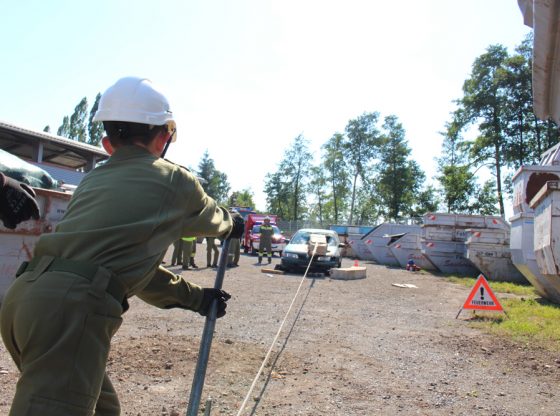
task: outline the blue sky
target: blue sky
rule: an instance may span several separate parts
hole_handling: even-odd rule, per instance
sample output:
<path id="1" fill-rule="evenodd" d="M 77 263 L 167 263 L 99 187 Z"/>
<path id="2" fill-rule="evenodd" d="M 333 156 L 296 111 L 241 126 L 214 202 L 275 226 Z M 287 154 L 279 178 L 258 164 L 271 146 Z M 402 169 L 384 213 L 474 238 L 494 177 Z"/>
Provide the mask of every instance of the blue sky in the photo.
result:
<path id="1" fill-rule="evenodd" d="M 440 154 L 441 132 L 475 60 L 491 44 L 501 43 L 512 51 L 531 29 L 524 25 L 516 0 L 404 0 L 400 1 L 362 0 L 331 1 L 327 0 L 198 0 L 120 1 L 98 0 L 94 2 L 24 0 L 17 2 L 3 1 L 0 30 L 0 42 L 3 58 L 0 68 L 0 120 L 38 130 L 49 124 L 54 132 L 84 95 L 90 102 L 121 76 L 135 75 L 149 78 L 167 93 L 178 124 L 178 141 L 169 148 L 168 157 L 179 164 L 196 167 L 206 149 L 214 160 L 217 168 L 227 174 L 233 190 L 252 189 L 259 209 L 265 209 L 265 197 L 262 190 L 266 173 L 276 171 L 285 150 L 299 133 L 310 140 L 312 152 L 319 156 L 320 146 L 336 132 L 343 132 L 347 122 L 365 112 L 378 111 L 383 116 L 394 114 L 402 121 L 414 158 L 430 178 L 436 173 L 434 158 Z"/>

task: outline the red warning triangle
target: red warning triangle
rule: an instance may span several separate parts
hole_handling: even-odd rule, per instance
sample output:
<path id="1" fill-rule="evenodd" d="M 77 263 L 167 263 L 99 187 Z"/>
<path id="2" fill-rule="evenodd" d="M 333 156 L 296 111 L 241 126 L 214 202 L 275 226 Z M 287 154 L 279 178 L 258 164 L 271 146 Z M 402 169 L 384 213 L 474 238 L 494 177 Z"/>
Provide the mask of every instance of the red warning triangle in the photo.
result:
<path id="1" fill-rule="evenodd" d="M 462 308 L 467 309 L 485 310 L 504 311 L 498 300 L 490 288 L 486 279 L 483 274 L 480 274 L 474 286 Z"/>

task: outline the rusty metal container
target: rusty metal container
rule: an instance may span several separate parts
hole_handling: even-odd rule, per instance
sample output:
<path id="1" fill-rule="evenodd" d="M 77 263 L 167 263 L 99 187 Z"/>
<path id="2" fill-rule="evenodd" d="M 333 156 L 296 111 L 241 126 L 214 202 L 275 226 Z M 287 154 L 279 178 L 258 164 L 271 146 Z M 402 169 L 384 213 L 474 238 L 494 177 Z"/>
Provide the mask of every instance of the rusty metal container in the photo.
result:
<path id="1" fill-rule="evenodd" d="M 400 266 L 399 262 L 392 252 L 389 246 L 393 239 L 393 236 L 397 234 L 412 233 L 421 234 L 421 227 L 418 225 L 391 223 L 383 223 L 374 229 L 364 237 L 367 249 L 369 250 L 374 260 L 379 264 L 391 266 Z"/>
<path id="2" fill-rule="evenodd" d="M 523 275 L 514 265 L 511 259 L 509 232 L 501 229 L 467 229 L 470 235 L 465 243 L 467 250 L 466 257 L 485 275 L 488 280 L 499 281 L 505 281 L 519 283 L 529 283 Z"/>
<path id="3" fill-rule="evenodd" d="M 8 288 L 15 278 L 15 273 L 22 262 L 30 259 L 39 236 L 43 233 L 48 233 L 53 232 L 57 224 L 62 218 L 65 213 L 71 197 L 71 193 L 66 193 L 50 190 L 38 188 L 34 188 L 37 195 L 37 201 L 40 208 L 41 218 L 38 220 L 30 220 L 19 224 L 15 230 L 11 230 L 4 227 L 0 224 L 0 303 L 3 298 Z"/>
<path id="4" fill-rule="evenodd" d="M 511 226 L 510 248 L 512 256 L 512 262 L 533 286 L 538 293 L 544 298 L 552 300 L 558 298 L 558 294 L 543 275 L 537 265 L 534 247 L 534 212 L 529 213 L 519 213 L 510 218 Z"/>
<path id="5" fill-rule="evenodd" d="M 364 236 L 360 235 L 348 235 L 347 241 L 350 248 L 351 254 L 357 257 L 361 260 L 368 261 L 373 261 L 375 260 L 365 244 L 368 239 L 364 239 Z"/>
<path id="6" fill-rule="evenodd" d="M 453 274 L 457 274 L 471 276 L 477 275 L 479 272 L 472 262 L 466 258 L 466 247 L 464 242 L 439 240 L 427 240 L 423 238 L 421 242 L 422 246 L 421 251 L 442 273 Z"/>
<path id="7" fill-rule="evenodd" d="M 508 227 L 507 223 L 499 216 L 477 215 L 440 213 L 428 213 L 423 216 L 423 226 L 426 227 L 435 226 L 452 227 L 455 229 L 480 228 L 498 228 L 507 229 Z M 465 241 L 466 237 L 462 240 Z"/>
<path id="8" fill-rule="evenodd" d="M 547 181 L 560 180 L 560 166 L 556 165 L 532 165 L 530 166 L 523 166 L 517 170 L 512 179 L 513 187 L 513 214 L 526 213 L 533 213 L 534 211 L 530 204 L 531 201 Z"/>
<path id="9" fill-rule="evenodd" d="M 412 259 L 419 268 L 426 270 L 437 271 L 437 267 L 422 253 L 422 247 L 421 243 L 422 237 L 419 233 L 407 233 L 397 239 L 389 245 L 389 247 L 392 253 L 398 261 L 401 267 L 406 268 L 408 261 Z"/>
<path id="10" fill-rule="evenodd" d="M 547 289 L 548 299 L 556 303 L 560 303 L 560 243 L 558 239 L 560 235 L 560 181 L 549 181 L 543 186 L 530 202 L 530 206 L 534 211 L 534 236 L 533 240 L 535 257 L 537 265 L 546 284 Z"/>
<path id="11" fill-rule="evenodd" d="M 470 229 L 490 229 L 504 232 L 509 229 L 509 225 L 499 216 L 472 215 L 462 214 L 434 213 L 428 213 L 423 216 L 421 251 L 442 273 L 469 275 L 479 274 L 479 270 L 467 257 L 467 248 L 465 243 L 471 235 Z"/>

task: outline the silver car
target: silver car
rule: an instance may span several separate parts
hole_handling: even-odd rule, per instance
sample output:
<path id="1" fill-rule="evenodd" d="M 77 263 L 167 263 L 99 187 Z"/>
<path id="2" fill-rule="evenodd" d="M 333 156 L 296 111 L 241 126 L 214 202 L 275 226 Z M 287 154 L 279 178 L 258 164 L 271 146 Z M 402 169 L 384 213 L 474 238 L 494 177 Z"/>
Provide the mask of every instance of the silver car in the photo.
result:
<path id="1" fill-rule="evenodd" d="M 311 264 L 310 270 L 314 270 L 327 271 L 332 268 L 336 268 L 341 266 L 341 248 L 345 246 L 340 243 L 338 235 L 335 231 L 322 229 L 306 229 L 299 229 L 292 237 L 282 253 L 281 263 L 282 269 L 290 271 L 291 270 L 306 269 L 310 261 L 310 256 L 308 252 L 308 243 L 312 234 L 326 235 L 327 245 L 327 252 L 323 255 L 315 255 Z"/>

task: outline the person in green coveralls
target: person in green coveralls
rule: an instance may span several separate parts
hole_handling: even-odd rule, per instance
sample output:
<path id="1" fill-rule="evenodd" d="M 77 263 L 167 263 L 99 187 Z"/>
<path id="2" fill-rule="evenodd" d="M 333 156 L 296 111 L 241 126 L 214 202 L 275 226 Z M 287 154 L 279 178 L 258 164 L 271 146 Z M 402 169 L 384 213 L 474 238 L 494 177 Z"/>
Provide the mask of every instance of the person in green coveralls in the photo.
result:
<path id="1" fill-rule="evenodd" d="M 227 266 L 230 267 L 238 267 L 239 263 L 240 255 L 240 239 L 235 238 L 237 239 L 231 239 L 228 254 L 228 262 Z"/>
<path id="2" fill-rule="evenodd" d="M 11 416 L 37 415 L 46 416 L 115 416 L 121 414 L 117 395 L 106 373 L 106 365 L 111 339 L 121 324 L 123 312 L 128 308 L 127 298 L 135 296 L 159 308 L 183 308 L 207 315 L 215 300 L 219 317 L 224 316 L 229 294 L 222 290 L 201 287 L 189 282 L 160 266 L 169 245 L 183 236 L 215 236 L 237 238 L 243 233 L 243 219 L 229 213 L 206 194 L 196 178 L 186 169 L 161 158 L 176 135 L 175 123 L 166 98 L 148 79 L 129 77 L 119 80 L 103 94 L 93 121 L 102 121 L 107 135 L 101 142 L 110 156 L 107 162 L 88 173 L 74 193 L 64 217 L 53 233 L 43 234 L 38 240 L 31 260 L 22 264 L 2 303 L 0 311 L 0 330 L 5 346 L 21 372 L 10 411 Z"/>
<path id="3" fill-rule="evenodd" d="M 196 237 L 182 237 L 183 246 L 182 244 L 183 250 L 182 254 L 183 262 L 182 269 L 187 271 L 191 267 L 196 270 L 199 267 L 195 263 L 194 258 L 196 251 Z"/>
<path id="4" fill-rule="evenodd" d="M 211 267 L 215 268 L 218 264 L 219 250 L 216 245 L 215 241 L 215 237 L 206 237 L 207 253 L 207 268 Z"/>
<path id="5" fill-rule="evenodd" d="M 270 219 L 268 216 L 264 218 L 264 223 L 260 227 L 259 247 L 258 256 L 258 263 L 261 264 L 263 255 L 263 251 L 266 250 L 268 258 L 268 262 L 270 265 L 272 258 L 272 237 L 274 234 L 273 228 L 270 224 Z"/>
<path id="6" fill-rule="evenodd" d="M 228 254 L 228 258 L 227 267 L 238 267 L 240 256 L 240 238 L 232 239 L 231 238 L 230 242 Z M 231 209 L 230 212 L 233 213 L 238 213 L 237 209 Z"/>

